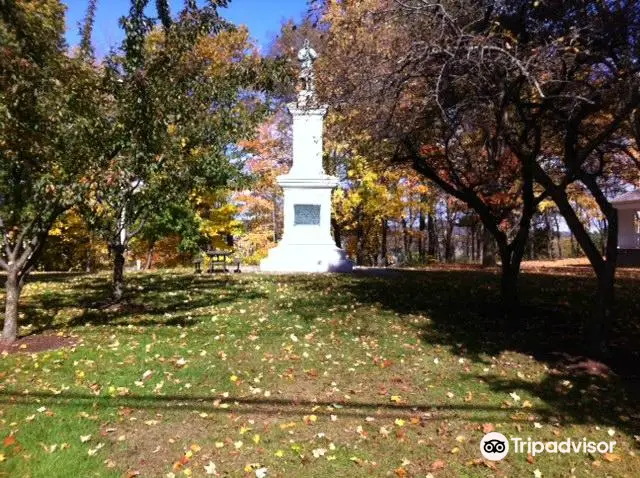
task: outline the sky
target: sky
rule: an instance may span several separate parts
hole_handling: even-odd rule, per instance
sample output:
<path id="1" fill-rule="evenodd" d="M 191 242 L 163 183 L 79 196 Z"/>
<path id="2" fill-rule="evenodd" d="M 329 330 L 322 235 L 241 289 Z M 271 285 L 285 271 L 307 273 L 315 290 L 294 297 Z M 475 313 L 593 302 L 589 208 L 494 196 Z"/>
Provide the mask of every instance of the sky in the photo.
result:
<path id="1" fill-rule="evenodd" d="M 219 10 L 223 17 L 237 25 L 243 24 L 247 26 L 253 38 L 261 48 L 268 47 L 272 39 L 278 32 L 283 21 L 293 18 L 298 20 L 306 9 L 306 0 L 232 0 L 228 8 Z M 93 40 L 98 56 L 103 56 L 108 52 L 110 47 L 119 44 L 122 38 L 122 32 L 118 24 L 119 18 L 127 13 L 130 4 L 129 0 L 98 0 L 98 4 L 93 34 Z M 67 39 L 70 45 L 76 45 L 78 41 L 78 22 L 82 21 L 86 12 L 87 0 L 62 0 L 67 6 Z M 181 10 L 184 3 L 182 0 L 170 0 L 171 10 L 174 14 Z M 149 5 L 155 5 L 154 1 L 150 0 Z"/>

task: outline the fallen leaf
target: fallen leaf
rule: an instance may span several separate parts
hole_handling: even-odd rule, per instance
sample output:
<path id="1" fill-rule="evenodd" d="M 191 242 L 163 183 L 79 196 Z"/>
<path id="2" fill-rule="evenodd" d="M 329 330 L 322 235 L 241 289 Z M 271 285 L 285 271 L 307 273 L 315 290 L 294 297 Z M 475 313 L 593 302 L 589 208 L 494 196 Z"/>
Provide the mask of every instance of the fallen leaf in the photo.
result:
<path id="1" fill-rule="evenodd" d="M 489 423 L 486 423 L 482 425 L 482 432 L 486 434 L 491 432 L 495 431 L 495 427 L 493 424 Z"/>
<path id="2" fill-rule="evenodd" d="M 210 461 L 209 462 L 208 464 L 204 466 L 205 471 L 207 475 L 215 475 L 217 474 L 216 465 L 214 462 Z"/>
<path id="3" fill-rule="evenodd" d="M 400 478 L 404 478 L 407 476 L 407 472 L 405 468 L 400 467 L 396 469 L 395 468 L 394 473 Z"/>
<path id="4" fill-rule="evenodd" d="M 262 467 L 255 470 L 255 472 L 256 478 L 265 478 L 267 475 L 267 469 L 266 467 Z"/>
<path id="5" fill-rule="evenodd" d="M 604 453 L 602 456 L 604 461 L 611 462 L 615 462 L 623 460 L 621 459 L 623 458 L 619 455 L 614 453 Z"/>

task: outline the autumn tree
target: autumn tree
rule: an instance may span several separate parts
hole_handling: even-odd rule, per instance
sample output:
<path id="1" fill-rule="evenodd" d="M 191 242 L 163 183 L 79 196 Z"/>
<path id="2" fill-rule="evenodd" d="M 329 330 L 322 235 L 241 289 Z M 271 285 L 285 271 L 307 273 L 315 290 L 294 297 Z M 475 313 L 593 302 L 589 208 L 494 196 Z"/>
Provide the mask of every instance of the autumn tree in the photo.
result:
<path id="1" fill-rule="evenodd" d="M 146 251 L 145 271 L 152 267 L 154 250 L 161 240 L 173 235 L 179 238 L 177 249 L 174 253 L 180 252 L 191 253 L 198 250 L 199 243 L 201 238 L 198 217 L 190 200 L 171 202 L 164 207 L 153 211 L 147 218 L 137 238 L 145 245 Z"/>
<path id="2" fill-rule="evenodd" d="M 247 186 L 234 194 L 234 200 L 238 205 L 239 217 L 245 225 L 245 231 L 239 242 L 247 258 L 252 262 L 256 262 L 266 256 L 267 252 L 280 239 L 282 232 L 283 215 L 282 192 L 276 181 L 278 176 L 287 172 L 291 164 L 291 139 L 289 121 L 281 105 L 275 112 L 261 124 L 255 137 L 241 144 L 247 156 L 244 162 L 244 170 L 251 180 Z"/>
<path id="3" fill-rule="evenodd" d="M 438 40 L 440 20 L 427 16 L 415 18 L 396 2 L 380 0 L 369 0 L 355 3 L 324 2 L 318 29 L 324 33 L 326 51 L 332 52 L 318 60 L 318 82 L 320 91 L 341 117 L 339 128 L 350 137 L 354 147 L 369 149 L 364 155 L 371 160 L 410 166 L 446 192 L 474 209 L 498 245 L 503 267 L 503 298 L 506 305 L 517 302 L 517 279 L 531 219 L 542 196 L 534 194 L 533 173 L 522 167 L 508 145 L 500 136 L 502 125 L 489 103 L 484 111 L 475 110 L 469 106 L 455 107 L 454 96 L 472 92 L 473 85 L 448 85 L 452 96 L 447 104 L 427 100 L 433 92 L 442 88 L 439 69 L 418 68 L 415 61 L 423 56 L 414 45 L 423 45 L 427 48 Z M 540 146 L 533 140 L 529 146 L 534 150 Z M 369 147 L 372 142 L 378 147 Z"/>
<path id="4" fill-rule="evenodd" d="M 481 114 L 489 103 L 493 105 L 494 116 L 501 127 L 500 138 L 509 148 L 519 165 L 553 201 L 592 265 L 598 284 L 598 312 L 585 323 L 586 339 L 596 353 L 606 343 L 607 329 L 611 323 L 617 248 L 617 213 L 610 203 L 609 184 L 620 171 L 638 168 L 633 152 L 633 132 L 637 125 L 637 111 L 640 104 L 640 42 L 640 3 L 635 0 L 615 2 L 557 0 L 536 2 L 523 0 L 510 2 L 446 2 L 435 4 L 417 1 L 404 3 L 404 12 L 418 23 L 429 17 L 439 33 L 438 37 L 425 45 L 414 40 L 399 67 L 407 71 L 428 71 L 435 76 L 435 84 L 429 102 L 445 112 L 462 107 Z M 606 223 L 607 236 L 604 251 L 600 249 L 570 200 L 570 190 L 577 185 L 592 199 Z"/>
<path id="5" fill-rule="evenodd" d="M 129 15 L 120 21 L 126 35 L 121 47 L 105 60 L 105 82 L 113 99 L 113 117 L 108 142 L 117 153 L 106 171 L 97 172 L 87 212 L 92 224 L 108 242 L 113 255 L 113 298 L 119 301 L 124 291 L 124 273 L 125 254 L 132 238 L 138 234 L 154 211 L 183 200 L 195 189 L 222 187 L 237 176 L 238 168 L 230 159 L 237 150 L 232 145 L 251 135 L 266 109 L 258 92 L 269 87 L 273 72 L 249 43 L 247 29 L 235 29 L 221 18 L 217 9 L 228 2 L 211 1 L 201 8 L 189 0 L 176 18 L 170 15 L 166 2 L 160 2 L 159 19 L 149 17 L 145 10 L 148 0 L 132 0 Z"/>
<path id="6" fill-rule="evenodd" d="M 92 272 L 102 263 L 108 259 L 106 244 L 96 238 L 94 233 L 89 230 L 86 220 L 79 212 L 79 207 L 74 207 L 61 215 L 55 222 L 49 233 L 46 244 L 38 266 L 44 270 L 74 270 Z"/>
<path id="7" fill-rule="evenodd" d="M 99 166 L 103 157 L 95 151 L 106 117 L 103 108 L 108 102 L 100 81 L 99 72 L 85 56 L 70 54 L 65 43 L 64 5 L 58 0 L 25 1 L 21 0 L 2 0 L 0 4 L 0 266 L 7 274 L 3 340 L 14 341 L 17 335 L 18 306 L 21 292 L 27 277 L 37 264 L 49 233 L 57 218 L 81 199 L 88 183 L 86 170 Z"/>
<path id="8" fill-rule="evenodd" d="M 539 203 L 550 196 L 592 264 L 598 280 L 598 313 L 585 324 L 586 336 L 594 351 L 602 344 L 610 319 L 616 258 L 617 218 L 606 191 L 614 172 L 637 167 L 634 155 L 628 153 L 637 124 L 637 111 L 640 100 L 638 65 L 640 4 L 633 0 L 621 2 L 570 1 L 451 1 L 429 2 L 421 0 L 398 2 L 372 0 L 355 3 L 325 3 L 325 20 L 330 26 L 332 49 L 338 58 L 333 68 L 336 97 L 350 98 L 349 107 L 357 106 L 356 119 L 384 141 L 397 144 L 397 158 L 411 161 L 416 168 L 448 192 L 473 208 L 497 241 L 503 267 L 503 299 L 516 295 L 517 276 L 532 220 Z M 578 182 L 593 199 L 607 223 L 607 244 L 603 255 L 570 202 L 568 192 Z"/>

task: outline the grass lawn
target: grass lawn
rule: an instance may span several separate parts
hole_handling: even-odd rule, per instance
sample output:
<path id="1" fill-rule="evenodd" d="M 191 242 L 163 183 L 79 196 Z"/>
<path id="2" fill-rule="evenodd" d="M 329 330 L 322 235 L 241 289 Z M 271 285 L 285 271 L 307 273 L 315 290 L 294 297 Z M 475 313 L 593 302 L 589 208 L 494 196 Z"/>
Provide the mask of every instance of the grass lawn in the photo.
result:
<path id="1" fill-rule="evenodd" d="M 640 278 L 628 273 L 618 281 L 618 310 L 611 366 L 578 358 L 581 321 L 593 310 L 594 281 L 588 276 L 560 271 L 525 273 L 522 285 L 524 307 L 520 324 L 504 323 L 496 311 L 498 277 L 492 271 L 435 269 L 426 271 L 363 273 L 342 276 L 194 275 L 184 271 L 130 274 L 128 300 L 120 307 L 102 311 L 87 307 L 108 295 L 107 275 L 35 275 L 24 291 L 22 334 L 61 334 L 75 338 L 75 346 L 46 352 L 3 354 L 0 363 L 0 477 L 180 477 L 191 476 L 284 477 L 636 477 L 640 476 L 637 379 L 640 314 Z M 542 441 L 580 439 L 617 442 L 612 454 L 510 454 L 500 463 L 481 460 L 479 441 L 489 431 Z"/>

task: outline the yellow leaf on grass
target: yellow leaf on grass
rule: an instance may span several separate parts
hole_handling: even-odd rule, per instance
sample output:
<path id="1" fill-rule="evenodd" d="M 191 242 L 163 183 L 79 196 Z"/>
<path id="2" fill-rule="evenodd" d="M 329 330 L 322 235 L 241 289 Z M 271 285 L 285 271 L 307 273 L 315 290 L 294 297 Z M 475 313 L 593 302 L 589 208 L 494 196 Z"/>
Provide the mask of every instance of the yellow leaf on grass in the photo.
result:
<path id="1" fill-rule="evenodd" d="M 603 456 L 603 460 L 604 460 L 608 462 L 615 462 L 620 461 L 622 460 L 622 456 L 619 455 L 614 453 L 604 453 Z"/>

